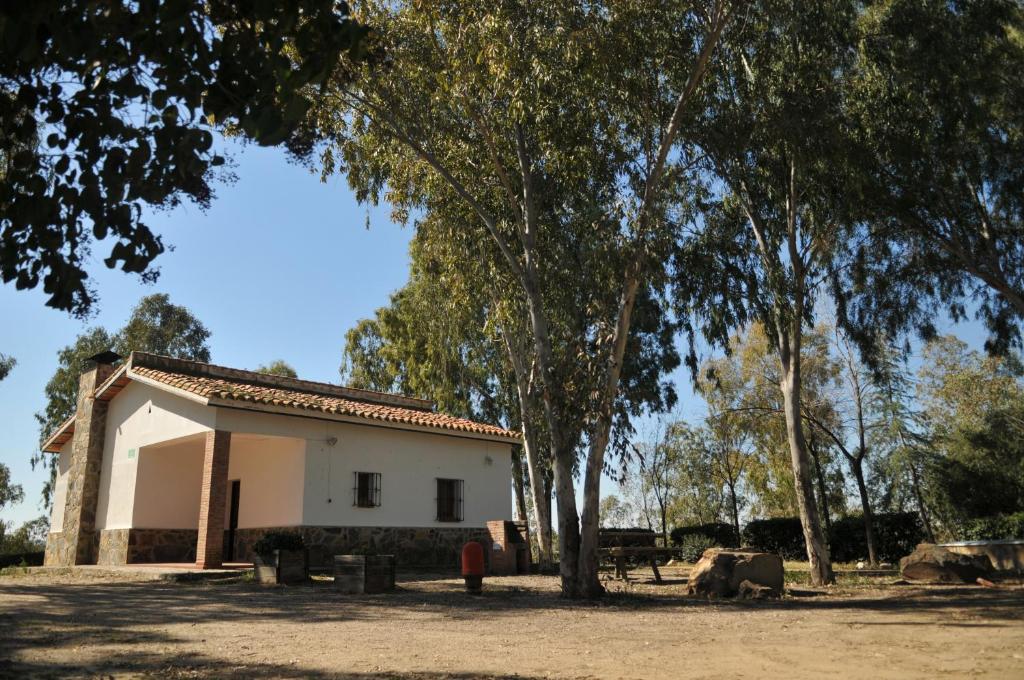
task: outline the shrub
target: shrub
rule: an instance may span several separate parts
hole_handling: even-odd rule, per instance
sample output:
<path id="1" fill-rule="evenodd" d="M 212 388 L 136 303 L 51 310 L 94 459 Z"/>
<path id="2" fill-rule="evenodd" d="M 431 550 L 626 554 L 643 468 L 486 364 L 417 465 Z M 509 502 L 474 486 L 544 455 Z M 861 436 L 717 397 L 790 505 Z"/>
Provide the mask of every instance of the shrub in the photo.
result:
<path id="1" fill-rule="evenodd" d="M 691 534 L 683 537 L 680 545 L 681 549 L 680 554 L 682 559 L 687 562 L 696 562 L 703 554 L 709 548 L 719 547 L 716 542 L 710 537 L 699 534 Z"/>
<path id="2" fill-rule="evenodd" d="M 5 568 L 11 566 L 41 566 L 44 561 L 44 551 L 33 551 L 31 552 L 23 552 L 0 555 L 0 568 Z"/>
<path id="3" fill-rule="evenodd" d="M 275 550 L 302 550 L 305 546 L 303 536 L 296 532 L 285 532 L 274 531 L 264 534 L 262 538 L 255 543 L 253 547 L 254 551 L 261 556 L 267 557 L 272 556 Z"/>
<path id="4" fill-rule="evenodd" d="M 805 559 L 806 551 L 802 528 L 799 518 L 789 517 L 754 520 L 747 524 L 742 533 L 742 543 L 757 550 L 777 554 L 786 559 Z"/>
<path id="5" fill-rule="evenodd" d="M 987 540 L 1024 539 L 1024 511 L 1011 514 L 969 519 L 962 523 L 959 534 L 960 540 Z"/>
<path id="6" fill-rule="evenodd" d="M 708 524 L 683 526 L 674 528 L 670 534 L 672 545 L 682 546 L 685 539 L 690 536 L 700 535 L 711 540 L 716 547 L 738 547 L 738 538 L 732 525 L 723 523 L 712 523 Z"/>
<path id="7" fill-rule="evenodd" d="M 880 561 L 895 562 L 912 552 L 917 544 L 923 540 L 924 534 L 920 519 L 916 513 L 885 513 L 874 515 L 874 528 L 877 556 Z M 829 544 L 832 559 L 839 562 L 848 562 L 868 558 L 867 544 L 862 514 L 853 514 L 833 521 Z"/>

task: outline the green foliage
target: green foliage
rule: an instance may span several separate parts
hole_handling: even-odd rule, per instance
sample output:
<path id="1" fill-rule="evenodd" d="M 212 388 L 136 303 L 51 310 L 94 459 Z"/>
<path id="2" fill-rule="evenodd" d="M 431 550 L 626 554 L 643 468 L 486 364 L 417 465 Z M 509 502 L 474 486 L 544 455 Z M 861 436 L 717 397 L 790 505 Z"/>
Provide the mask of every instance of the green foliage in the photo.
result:
<path id="1" fill-rule="evenodd" d="M 742 532 L 742 545 L 751 547 L 761 551 L 777 554 L 786 559 L 806 559 L 807 555 L 801 520 L 797 517 L 778 517 L 767 519 L 753 520 L 746 525 Z"/>
<path id="2" fill-rule="evenodd" d="M 279 550 L 297 551 L 306 548 L 302 534 L 297 532 L 283 531 L 272 531 L 266 533 L 257 541 L 253 544 L 253 550 L 259 555 L 263 557 L 269 557 L 273 555 L 274 551 Z"/>
<path id="3" fill-rule="evenodd" d="M 680 555 L 681 559 L 686 562 L 694 563 L 699 560 L 706 550 L 711 548 L 720 547 L 718 541 L 702 534 L 690 534 L 683 537 L 679 544 L 681 548 Z"/>
<path id="4" fill-rule="evenodd" d="M 1024 510 L 1016 513 L 995 516 L 974 518 L 964 521 L 959 527 L 955 537 L 959 540 L 998 540 L 1009 539 L 1024 540 Z"/>
<path id="5" fill-rule="evenodd" d="M 1017 0 L 889 0 L 869 4 L 860 15 L 856 67 L 845 85 L 848 116 L 864 149 L 851 157 L 863 186 L 861 201 L 872 217 L 848 279 L 836 287 L 853 297 L 841 309 L 859 330 L 859 341 L 894 337 L 914 326 L 927 338 L 935 333 L 932 319 L 939 308 L 956 320 L 967 316 L 969 299 L 991 333 L 987 347 L 1001 353 L 1020 340 L 1019 330 L 1024 311 L 1024 153 L 1024 39 L 1024 9 Z"/>
<path id="6" fill-rule="evenodd" d="M 26 555 L 43 551 L 45 547 L 49 524 L 49 519 L 45 515 L 25 523 L 15 531 L 9 532 L 3 522 L 0 522 L 0 555 Z M 13 565 L 18 562 L 9 562 Z"/>
<path id="7" fill-rule="evenodd" d="M 6 378 L 17 363 L 15 357 L 10 357 L 0 353 L 0 381 Z"/>
<path id="8" fill-rule="evenodd" d="M 114 334 L 100 327 L 90 328 L 76 338 L 73 344 L 64 347 L 57 354 L 57 368 L 45 387 L 46 407 L 35 416 L 40 428 L 40 439 L 44 439 L 75 412 L 80 377 L 88 357 L 111 348 L 125 357 L 135 350 L 206 362 L 211 358 L 208 343 L 210 332 L 187 308 L 173 304 L 166 294 L 154 294 L 141 299 L 132 312 L 125 326 Z M 44 464 L 50 471 L 50 477 L 43 487 L 44 504 L 49 505 L 53 489 L 56 455 L 37 452 L 32 457 L 32 465 Z"/>
<path id="9" fill-rule="evenodd" d="M 279 359 L 258 367 L 254 371 L 261 373 L 291 378 L 298 378 L 296 370 L 289 364 L 283 360 Z"/>
<path id="10" fill-rule="evenodd" d="M 743 529 L 742 545 L 781 555 L 784 559 L 806 559 L 802 526 L 798 517 L 780 517 L 752 521 Z M 882 513 L 873 515 L 878 560 L 894 561 L 910 553 L 923 538 L 923 530 L 917 513 Z M 833 521 L 829 544 L 832 557 L 838 561 L 850 561 L 866 558 L 868 553 L 862 515 L 850 515 Z"/>
<path id="11" fill-rule="evenodd" d="M 0 511 L 7 505 L 20 503 L 23 499 L 23 490 L 21 485 L 11 483 L 10 470 L 7 465 L 0 463 Z"/>
<path id="12" fill-rule="evenodd" d="M 620 528 L 625 526 L 631 522 L 632 518 L 632 509 L 629 503 L 625 502 L 617 495 L 611 494 L 601 499 L 599 507 L 599 512 L 600 524 L 603 529 L 610 528 Z"/>
<path id="13" fill-rule="evenodd" d="M 924 533 L 919 514 L 906 512 L 904 513 L 882 513 L 873 515 L 873 524 L 877 553 L 876 558 L 881 561 L 896 562 L 913 551 L 917 544 L 924 540 Z M 834 559 L 841 562 L 850 562 L 868 558 L 868 552 L 864 528 L 863 514 L 852 514 L 833 521 L 830 537 L 830 550 Z"/>
<path id="14" fill-rule="evenodd" d="M 214 151 L 214 131 L 225 125 L 262 145 L 305 145 L 295 133 L 309 106 L 304 90 L 337 76 L 339 55 L 359 58 L 366 29 L 350 20 L 347 6 L 330 0 L 240 3 L 225 0 L 94 4 L 37 0 L 0 9 L 0 54 L 4 66 L 0 84 L 0 152 L 4 181 L 0 183 L 0 277 L 22 289 L 43 285 L 50 306 L 84 315 L 93 300 L 84 268 L 93 242 L 111 238 L 114 243 L 104 263 L 152 280 L 157 274 L 150 266 L 165 246 L 142 220 L 143 206 L 172 206 L 187 198 L 205 207 L 212 199 L 211 178 L 225 160 Z"/>
<path id="15" fill-rule="evenodd" d="M 739 547 L 739 541 L 733 525 L 717 522 L 708 524 L 682 526 L 674 528 L 671 532 L 671 541 L 673 545 L 679 546 L 684 545 L 684 541 L 689 538 L 695 536 L 711 541 L 714 546 L 721 547 Z"/>

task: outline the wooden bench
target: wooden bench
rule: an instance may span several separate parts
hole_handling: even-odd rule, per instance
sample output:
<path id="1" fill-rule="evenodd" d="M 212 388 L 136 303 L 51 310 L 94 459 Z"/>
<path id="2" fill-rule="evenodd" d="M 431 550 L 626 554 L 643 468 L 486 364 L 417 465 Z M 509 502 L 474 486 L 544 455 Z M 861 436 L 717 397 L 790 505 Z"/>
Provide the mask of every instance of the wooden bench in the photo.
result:
<path id="1" fill-rule="evenodd" d="M 649 562 L 654 574 L 656 583 L 663 583 L 657 564 L 658 557 L 665 557 L 670 558 L 680 554 L 682 548 L 649 546 L 621 546 L 599 549 L 599 553 L 604 556 L 611 557 L 615 562 L 615 577 L 628 582 L 628 558 L 632 557 L 641 559 Z"/>

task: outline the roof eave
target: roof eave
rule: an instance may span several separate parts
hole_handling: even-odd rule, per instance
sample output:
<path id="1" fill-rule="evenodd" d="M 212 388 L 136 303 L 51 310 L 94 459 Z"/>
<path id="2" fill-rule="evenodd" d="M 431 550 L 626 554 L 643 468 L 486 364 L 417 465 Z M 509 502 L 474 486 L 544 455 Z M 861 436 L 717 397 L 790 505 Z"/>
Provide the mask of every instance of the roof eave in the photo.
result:
<path id="1" fill-rule="evenodd" d="M 208 400 L 210 406 L 296 417 L 300 417 L 339 422 L 344 422 L 368 426 L 402 430 L 488 441 L 511 445 L 522 443 L 518 435 L 505 435 L 475 432 L 450 428 L 412 424 L 330 412 L 312 409 L 297 409 L 293 407 L 275 405 L 252 401 L 242 401 L 215 397 Z"/>

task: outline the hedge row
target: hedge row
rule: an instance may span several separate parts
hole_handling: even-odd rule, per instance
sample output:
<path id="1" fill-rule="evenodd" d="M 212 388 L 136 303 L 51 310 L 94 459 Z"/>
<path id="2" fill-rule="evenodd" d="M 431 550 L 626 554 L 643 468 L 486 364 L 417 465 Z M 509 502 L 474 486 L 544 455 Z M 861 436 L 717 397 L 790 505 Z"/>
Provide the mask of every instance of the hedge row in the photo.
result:
<path id="1" fill-rule="evenodd" d="M 901 558 L 910 554 L 925 537 L 923 527 L 917 513 L 890 513 L 875 515 L 873 524 L 878 560 L 885 562 L 895 563 Z M 850 562 L 867 558 L 868 554 L 866 538 L 864 528 L 863 516 L 858 514 L 844 517 L 833 521 L 830 539 L 830 551 L 832 559 L 841 562 Z"/>
<path id="2" fill-rule="evenodd" d="M 675 546 L 682 546 L 686 538 L 692 536 L 703 536 L 709 539 L 714 546 L 727 547 L 739 547 L 739 541 L 733 526 L 725 523 L 711 523 L 705 524 L 677 527 L 672 530 L 670 534 L 671 543 Z"/>
<path id="3" fill-rule="evenodd" d="M 1024 539 L 1024 512 L 1018 512 L 1013 514 L 970 519 L 963 522 L 960 528 L 960 540 L 987 540 Z"/>
<path id="4" fill-rule="evenodd" d="M 24 553 L 12 553 L 0 555 L 0 568 L 15 566 L 41 566 L 44 561 L 44 550 Z"/>
<path id="5" fill-rule="evenodd" d="M 805 559 L 806 551 L 800 518 L 785 517 L 750 521 L 742 531 L 742 545 L 777 554 L 787 559 Z M 913 551 L 914 547 L 923 540 L 923 529 L 916 513 L 892 513 L 874 515 L 874 526 L 879 560 L 893 562 Z M 866 559 L 868 555 L 862 515 L 852 515 L 834 520 L 829 542 L 831 555 L 834 560 L 844 562 Z M 697 535 L 707 536 L 716 546 L 733 547 L 738 545 L 732 525 L 719 523 L 678 527 L 671 532 L 673 544 L 681 546 L 687 537 Z"/>

